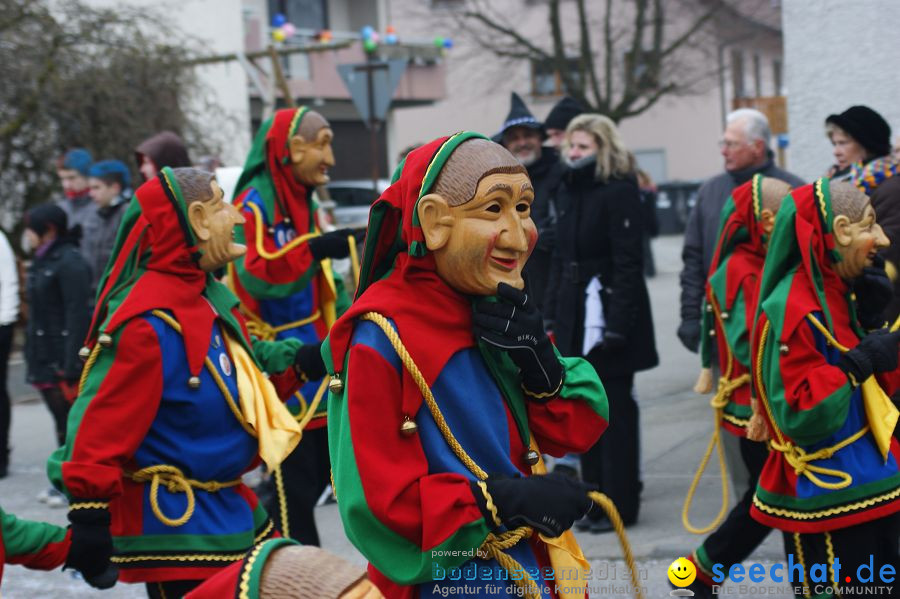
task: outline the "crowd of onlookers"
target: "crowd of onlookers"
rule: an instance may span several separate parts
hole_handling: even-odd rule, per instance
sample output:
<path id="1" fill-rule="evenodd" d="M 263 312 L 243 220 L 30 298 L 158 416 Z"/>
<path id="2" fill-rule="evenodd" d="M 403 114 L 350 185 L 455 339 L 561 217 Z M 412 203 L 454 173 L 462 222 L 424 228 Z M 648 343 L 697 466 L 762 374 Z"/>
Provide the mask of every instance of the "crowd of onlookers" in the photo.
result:
<path id="1" fill-rule="evenodd" d="M 27 381 L 37 389 L 53 417 L 57 443 L 62 444 L 65 438 L 68 409 L 77 394 L 83 362 L 78 355 L 92 315 L 94 297 L 114 245 L 121 221 L 133 192 L 130 167 L 118 159 L 94 160 L 90 152 L 82 148 L 72 148 L 57 159 L 56 168 L 64 198 L 32 207 L 24 215 L 20 250 L 27 259 L 27 268 L 21 268 L 5 236 L 0 234 L 0 478 L 6 476 L 9 464 L 10 400 L 7 387 L 7 364 L 12 345 L 14 326 L 27 305 L 27 320 L 25 328 L 25 356 Z M 190 166 L 186 145 L 175 133 L 164 131 L 142 142 L 135 150 L 136 167 L 144 179 L 150 179 L 164 166 Z M 52 506 L 63 506 L 67 502 L 61 493 L 49 488 L 38 497 Z"/>

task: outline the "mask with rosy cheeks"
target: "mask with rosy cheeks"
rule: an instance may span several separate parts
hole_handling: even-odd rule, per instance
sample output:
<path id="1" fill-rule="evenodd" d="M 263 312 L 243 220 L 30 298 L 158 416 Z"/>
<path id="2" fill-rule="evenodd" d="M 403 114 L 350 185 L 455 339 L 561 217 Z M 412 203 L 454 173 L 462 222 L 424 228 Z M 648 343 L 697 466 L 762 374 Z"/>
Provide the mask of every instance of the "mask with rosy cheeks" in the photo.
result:
<path id="1" fill-rule="evenodd" d="M 525 173 L 496 173 L 485 176 L 478 184 L 474 198 L 463 204 L 451 207 L 443 196 L 432 193 L 420 199 L 418 209 L 427 248 L 434 256 L 438 275 L 455 290 L 465 294 L 481 296 L 496 295 L 498 283 L 506 283 L 519 289 L 523 288 L 522 270 L 537 240 L 537 230 L 530 216 L 530 209 L 534 196 L 534 189 Z"/>
<path id="2" fill-rule="evenodd" d="M 244 216 L 231 204 L 224 201 L 224 192 L 214 179 L 211 183 L 212 199 L 193 201 L 188 208 L 188 219 L 196 237 L 201 255 L 199 262 L 200 268 L 207 272 L 212 272 L 243 256 L 246 251 L 246 246 L 234 242 L 233 235 L 236 226 L 244 223 Z"/>
<path id="3" fill-rule="evenodd" d="M 839 215 L 835 217 L 833 226 L 834 230 L 835 246 L 842 259 L 834 264 L 834 270 L 842 279 L 848 282 L 863 274 L 863 269 L 872 265 L 872 261 L 878 251 L 889 246 L 890 242 L 875 219 L 875 210 L 868 204 L 861 220 L 852 223 L 846 215 Z"/>
<path id="4" fill-rule="evenodd" d="M 302 184 L 311 187 L 327 184 L 330 179 L 328 171 L 335 163 L 332 147 L 333 131 L 328 127 L 323 127 L 317 132 L 315 138 L 309 141 L 298 135 L 291 138 L 289 144 L 292 169 L 295 179 Z"/>

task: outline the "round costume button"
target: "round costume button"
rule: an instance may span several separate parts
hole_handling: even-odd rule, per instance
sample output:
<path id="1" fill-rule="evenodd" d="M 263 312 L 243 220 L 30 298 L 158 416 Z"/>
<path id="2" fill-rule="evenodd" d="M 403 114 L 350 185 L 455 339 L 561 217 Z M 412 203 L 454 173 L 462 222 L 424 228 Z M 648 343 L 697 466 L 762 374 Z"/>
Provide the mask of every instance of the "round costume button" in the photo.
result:
<path id="1" fill-rule="evenodd" d="M 219 355 L 219 364 L 221 369 L 226 376 L 231 376 L 232 372 L 232 366 L 230 360 L 226 354 L 223 353 Z"/>

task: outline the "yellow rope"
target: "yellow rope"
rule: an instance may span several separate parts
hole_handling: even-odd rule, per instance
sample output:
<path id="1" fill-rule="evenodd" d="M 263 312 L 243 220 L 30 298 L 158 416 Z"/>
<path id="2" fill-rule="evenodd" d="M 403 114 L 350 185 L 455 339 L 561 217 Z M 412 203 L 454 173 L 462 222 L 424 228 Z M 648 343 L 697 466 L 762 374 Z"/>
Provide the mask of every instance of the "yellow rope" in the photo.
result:
<path id="1" fill-rule="evenodd" d="M 762 364 L 765 345 L 770 328 L 770 322 L 767 318 L 761 331 L 757 355 L 757 361 L 755 371 L 759 399 L 765 407 L 777 438 L 768 441 L 771 448 L 782 453 L 789 464 L 794 468 L 795 474 L 805 476 L 818 487 L 833 490 L 845 488 L 852 484 L 852 476 L 845 472 L 813 465 L 809 462 L 829 458 L 839 450 L 864 436 L 869 429 L 867 425 L 849 437 L 832 446 L 823 448 L 812 453 L 808 453 L 783 436 L 775 421 L 762 380 Z M 838 343 L 822 324 L 811 315 L 807 315 L 808 319 L 825 336 L 827 341 L 840 351 L 846 352 L 847 348 Z M 831 483 L 821 480 L 815 473 L 839 478 L 841 482 Z"/>
<path id="2" fill-rule="evenodd" d="M 247 316 L 247 328 L 249 333 L 264 341 L 271 341 L 276 339 L 277 334 L 295 328 L 301 327 L 319 320 L 321 316 L 321 310 L 317 310 L 311 315 L 306 318 L 280 325 L 274 326 L 264 321 L 256 314 L 242 305 L 242 310 Z"/>
<path id="3" fill-rule="evenodd" d="M 221 489 L 235 486 L 241 483 L 240 478 L 225 482 L 213 481 L 199 481 L 186 477 L 180 469 L 171 465 L 156 465 L 143 468 L 133 473 L 127 474 L 134 482 L 151 482 L 150 495 L 149 494 L 151 508 L 155 516 L 164 524 L 171 527 L 181 526 L 187 522 L 193 514 L 195 505 L 194 487 L 209 492 L 216 492 Z M 165 485 L 169 493 L 184 492 L 187 500 L 187 505 L 184 513 L 179 518 L 169 518 L 161 510 L 158 500 L 159 484 Z"/>
<path id="4" fill-rule="evenodd" d="M 80 396 L 83 389 L 89 374 L 89 373 L 99 356 L 102 346 L 99 342 L 95 342 L 95 344 L 91 351 L 90 355 L 83 368 L 79 382 L 78 393 Z"/>
<path id="5" fill-rule="evenodd" d="M 219 374 L 211 360 L 207 355 L 204 362 L 207 369 L 216 383 L 220 391 L 223 395 L 229 408 L 235 417 L 247 433 L 257 439 L 257 433 L 247 422 L 224 381 Z M 153 310 L 152 314 L 163 320 L 177 332 L 182 334 L 182 327 L 177 321 L 166 313 L 160 310 Z"/>
<path id="6" fill-rule="evenodd" d="M 731 381 L 734 361 L 730 346 L 725 342 L 726 360 L 726 371 L 719 380 L 717 390 L 710 403 L 714 413 L 714 424 L 710 440 L 695 473 L 685 498 L 682 510 L 682 524 L 687 531 L 696 534 L 706 534 L 717 528 L 726 517 L 729 505 L 728 472 L 721 435 L 721 427 L 724 411 L 729 402 L 734 391 L 750 382 L 750 377 L 747 373 Z M 721 500 L 719 512 L 709 524 L 703 527 L 695 527 L 690 521 L 690 510 L 695 492 L 708 465 L 713 449 L 716 449 L 722 483 L 721 488 Z M 724 324 L 720 309 L 714 297 L 711 296 L 709 304 L 712 308 L 717 322 L 723 331 Z"/>
<path id="7" fill-rule="evenodd" d="M 479 480 L 486 480 L 487 473 L 468 455 L 451 431 L 426 381 L 396 332 L 384 316 L 375 312 L 367 312 L 360 318 L 375 323 L 385 334 L 406 369 L 418 387 L 431 414 L 442 435 L 454 453 L 467 468 Z M 522 565 L 504 551 L 533 534 L 533 528 L 524 526 L 496 535 L 490 533 L 479 548 L 479 552 L 494 558 L 507 572 L 523 572 L 525 576 L 515 581 L 522 591 L 524 597 L 541 598 L 540 589 Z M 588 496 L 604 510 L 614 527 L 621 544 L 630 572 L 636 596 L 640 599 L 643 597 L 633 556 L 625 531 L 623 522 L 613 502 L 604 494 L 597 492 L 590 492 Z"/>
<path id="8" fill-rule="evenodd" d="M 305 430 L 305 428 L 314 416 L 327 388 L 328 382 L 328 378 L 326 377 L 322 379 L 319 387 L 316 392 L 312 401 L 307 408 L 302 418 L 299 423 L 301 430 Z"/>
<path id="9" fill-rule="evenodd" d="M 270 252 L 265 249 L 263 241 L 263 232 L 265 228 L 260 208 L 251 202 L 246 204 L 254 214 L 255 222 L 255 245 L 258 255 L 267 260 L 271 260 L 280 258 L 296 247 L 312 238 L 320 236 L 320 232 L 314 231 L 298 236 L 274 252 Z"/>
<path id="10" fill-rule="evenodd" d="M 352 236 L 348 236 L 349 254 L 355 288 L 358 288 L 360 276 L 360 265 L 356 245 L 355 238 Z"/>

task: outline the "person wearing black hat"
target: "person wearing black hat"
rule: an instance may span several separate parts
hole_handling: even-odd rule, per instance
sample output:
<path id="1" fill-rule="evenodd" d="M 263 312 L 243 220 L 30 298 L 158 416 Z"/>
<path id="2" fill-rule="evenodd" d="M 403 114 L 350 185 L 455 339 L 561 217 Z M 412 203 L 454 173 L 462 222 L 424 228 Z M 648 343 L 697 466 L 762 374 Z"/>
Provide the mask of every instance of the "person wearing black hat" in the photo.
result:
<path id="1" fill-rule="evenodd" d="M 565 131 L 570 121 L 584 112 L 584 108 L 573 98 L 566 96 L 556 104 L 553 107 L 544 122 L 544 129 L 547 136 L 546 145 L 555 148 L 559 148 L 565 139 Z"/>
<path id="2" fill-rule="evenodd" d="M 879 113 L 864 105 L 855 105 L 839 114 L 830 114 L 825 121 L 826 134 L 832 144 L 835 162 L 828 175 L 833 180 L 842 180 L 849 179 L 852 164 L 865 164 L 876 158 L 891 154 L 891 128 Z"/>
<path id="3" fill-rule="evenodd" d="M 24 249 L 32 253 L 32 261 L 27 271 L 26 284 L 26 296 L 29 307 L 29 317 L 26 328 L 25 357 L 27 369 L 27 380 L 39 390 L 54 419 L 57 442 L 61 445 L 65 442 L 67 415 L 77 389 L 82 363 L 78 353 L 88 328 L 91 275 L 90 268 L 78 249 L 80 229 L 69 230 L 69 218 L 60 206 L 52 203 L 43 203 L 29 210 L 25 216 Z M 65 501 L 50 501 L 61 497 L 56 493 L 38 496 L 55 507 L 65 505 Z"/>
<path id="4" fill-rule="evenodd" d="M 492 139 L 506 148 L 526 169 L 535 191 L 535 196 L 531 208 L 531 216 L 538 229 L 539 235 L 537 244 L 525 268 L 536 304 L 540 308 L 543 304 L 544 292 L 547 286 L 551 255 L 554 246 L 555 220 L 556 212 L 553 199 L 562 175 L 562 166 L 556 149 L 540 145 L 546 137 L 543 126 L 529 110 L 520 96 L 513 91 L 510 110 L 500 130 Z"/>

